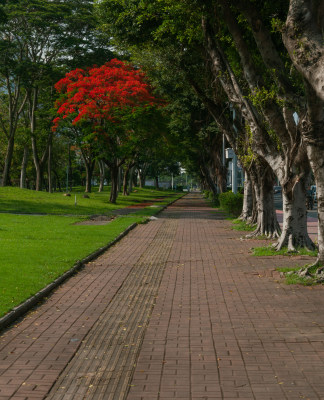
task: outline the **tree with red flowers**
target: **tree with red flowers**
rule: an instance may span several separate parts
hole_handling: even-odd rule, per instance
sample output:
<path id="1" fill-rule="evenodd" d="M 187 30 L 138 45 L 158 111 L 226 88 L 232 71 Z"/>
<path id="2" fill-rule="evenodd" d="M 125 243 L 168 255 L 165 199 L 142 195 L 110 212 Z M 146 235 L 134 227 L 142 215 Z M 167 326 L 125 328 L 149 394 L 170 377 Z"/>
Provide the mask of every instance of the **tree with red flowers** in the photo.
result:
<path id="1" fill-rule="evenodd" d="M 53 120 L 53 131 L 57 130 L 59 126 L 69 127 L 69 133 L 74 132 L 76 137 L 83 139 L 77 144 L 87 146 L 95 144 L 97 158 L 103 159 L 110 169 L 112 185 L 110 202 L 115 203 L 117 198 L 118 169 L 126 160 L 132 150 L 132 142 L 138 144 L 138 135 L 140 131 L 143 135 L 143 125 L 148 125 L 148 116 L 162 103 L 155 98 L 144 74 L 139 70 L 127 63 L 114 59 L 99 67 L 94 67 L 87 70 L 77 69 L 70 72 L 54 86 L 61 96 L 56 103 L 58 116 Z"/>

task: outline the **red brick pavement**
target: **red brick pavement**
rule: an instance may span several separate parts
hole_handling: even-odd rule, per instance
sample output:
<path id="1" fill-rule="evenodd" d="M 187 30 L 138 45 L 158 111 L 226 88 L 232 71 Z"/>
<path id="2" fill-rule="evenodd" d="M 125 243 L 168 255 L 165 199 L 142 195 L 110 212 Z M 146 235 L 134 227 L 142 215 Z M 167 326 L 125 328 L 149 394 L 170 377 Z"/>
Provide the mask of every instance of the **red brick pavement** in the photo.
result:
<path id="1" fill-rule="evenodd" d="M 250 255 L 249 248 L 261 242 L 240 240 L 240 233 L 230 230 L 229 222 L 203 202 L 198 195 L 190 194 L 162 213 L 158 220 L 139 226 L 118 244 L 58 289 L 48 300 L 0 338 L 0 399 L 87 399 L 140 400 L 253 399 L 260 400 L 277 399 L 324 399 L 324 344 L 323 287 L 287 286 L 278 281 L 277 266 L 304 264 L 307 260 L 302 257 L 297 258 L 271 257 L 255 258 Z M 114 327 L 121 323 L 120 330 Z"/>

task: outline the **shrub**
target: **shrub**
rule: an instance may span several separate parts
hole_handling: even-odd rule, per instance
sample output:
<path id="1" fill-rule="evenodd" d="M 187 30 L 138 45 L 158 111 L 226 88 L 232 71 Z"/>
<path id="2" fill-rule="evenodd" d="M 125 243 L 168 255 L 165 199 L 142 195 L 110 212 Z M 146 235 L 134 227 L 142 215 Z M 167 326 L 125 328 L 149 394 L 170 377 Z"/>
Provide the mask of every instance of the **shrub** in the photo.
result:
<path id="1" fill-rule="evenodd" d="M 237 217 L 241 214 L 243 205 L 243 195 L 239 193 L 235 194 L 231 191 L 223 193 L 222 192 L 219 196 L 220 207 L 232 215 Z"/>

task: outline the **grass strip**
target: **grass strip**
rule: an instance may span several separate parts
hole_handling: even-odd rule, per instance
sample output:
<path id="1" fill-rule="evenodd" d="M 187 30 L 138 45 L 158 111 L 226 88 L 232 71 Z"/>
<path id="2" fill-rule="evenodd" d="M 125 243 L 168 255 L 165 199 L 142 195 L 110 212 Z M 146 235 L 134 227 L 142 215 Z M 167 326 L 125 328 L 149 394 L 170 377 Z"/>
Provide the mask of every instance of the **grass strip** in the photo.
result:
<path id="1" fill-rule="evenodd" d="M 2 261 L 0 265 L 0 317 L 10 310 L 32 296 L 70 268 L 79 260 L 115 239 L 118 235 L 134 223 L 141 223 L 145 221 L 146 217 L 135 215 L 120 217 L 113 220 L 106 225 L 76 225 L 82 218 L 59 216 L 34 216 L 2 214 L 0 218 L 0 257 Z"/>
<path id="2" fill-rule="evenodd" d="M 270 246 L 261 247 L 257 247 L 253 248 L 253 255 L 256 256 L 274 256 L 278 255 L 291 256 L 302 255 L 316 257 L 317 255 L 317 250 L 315 250 L 311 251 L 304 248 L 299 248 L 297 252 L 289 252 L 287 247 L 285 247 L 278 251 L 276 250 L 270 245 Z"/>
<path id="3" fill-rule="evenodd" d="M 162 205 L 167 203 L 184 195 L 184 192 L 176 192 L 143 188 L 144 189 L 137 188 L 128 196 L 119 195 L 116 204 L 109 203 L 109 193 L 107 189 L 100 193 L 94 188 L 92 193 L 88 193 L 89 198 L 84 198 L 84 191 L 80 188 L 75 188 L 70 197 L 65 197 L 62 192 L 47 193 L 13 187 L 0 187 L 0 212 L 16 213 L 23 214 L 41 214 L 64 215 L 111 215 L 114 210 L 128 207 L 143 203 L 153 203 L 157 205 Z"/>
<path id="4" fill-rule="evenodd" d="M 285 278 L 285 283 L 288 285 L 295 285 L 297 284 L 305 286 L 312 286 L 317 284 L 316 280 L 314 277 L 310 276 L 305 276 L 303 277 L 298 275 L 297 273 L 302 267 L 300 266 L 296 266 L 298 267 L 293 267 L 277 268 L 277 270 L 283 274 Z M 310 268 L 310 273 L 313 274 L 315 273 L 318 267 L 314 265 L 314 269 Z"/>
<path id="5" fill-rule="evenodd" d="M 245 221 L 243 221 L 239 219 L 228 218 L 232 223 L 233 224 L 232 228 L 233 230 L 242 231 L 253 231 L 256 229 L 256 225 L 255 224 L 253 225 L 249 224 Z"/>

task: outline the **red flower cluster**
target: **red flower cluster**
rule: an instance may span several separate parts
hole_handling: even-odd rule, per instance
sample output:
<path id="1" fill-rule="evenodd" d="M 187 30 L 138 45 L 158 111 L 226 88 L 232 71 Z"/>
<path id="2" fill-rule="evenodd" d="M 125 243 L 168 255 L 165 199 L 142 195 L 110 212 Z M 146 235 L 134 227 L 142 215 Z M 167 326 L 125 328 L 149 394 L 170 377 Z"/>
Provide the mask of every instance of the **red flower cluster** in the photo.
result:
<path id="1" fill-rule="evenodd" d="M 144 74 L 140 71 L 135 69 L 130 65 L 116 59 L 114 59 L 100 67 L 94 67 L 88 70 L 76 69 L 66 74 L 65 78 L 61 79 L 55 86 L 56 90 L 63 95 L 56 103 L 57 112 L 59 116 L 53 120 L 53 131 L 56 130 L 61 120 L 70 117 L 72 118 L 72 123 L 75 124 L 85 121 L 98 125 L 100 121 L 104 120 L 118 123 L 121 115 L 123 111 L 133 112 L 138 108 L 162 104 L 151 94 L 151 88 L 147 83 Z"/>

